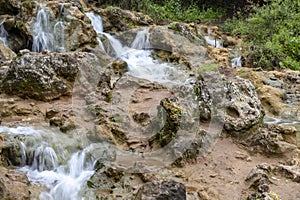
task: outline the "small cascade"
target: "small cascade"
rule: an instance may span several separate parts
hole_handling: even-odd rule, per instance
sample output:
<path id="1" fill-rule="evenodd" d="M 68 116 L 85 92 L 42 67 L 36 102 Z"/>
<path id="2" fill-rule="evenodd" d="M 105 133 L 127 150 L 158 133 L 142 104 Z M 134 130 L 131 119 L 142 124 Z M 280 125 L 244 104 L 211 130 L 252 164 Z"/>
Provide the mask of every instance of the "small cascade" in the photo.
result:
<path id="1" fill-rule="evenodd" d="M 8 134 L 7 137 L 20 138 L 18 142 L 20 147 L 21 163 L 20 171 L 25 173 L 31 182 L 41 184 L 48 188 L 49 191 L 45 191 L 40 194 L 39 199 L 44 200 L 82 200 L 81 191 L 86 182 L 94 173 L 94 162 L 89 153 L 91 149 L 89 146 L 80 151 L 76 150 L 74 146 L 79 145 L 78 141 L 83 141 L 82 139 L 69 137 L 61 133 L 46 129 L 42 129 L 38 130 L 32 127 L 24 127 L 12 128 L 0 126 L 0 133 Z"/>
<path id="2" fill-rule="evenodd" d="M 140 49 L 150 49 L 151 45 L 150 43 L 150 39 L 149 39 L 150 37 L 149 28 L 145 28 L 144 30 L 138 32 L 134 40 L 131 45 L 131 48 L 142 50 Z"/>
<path id="3" fill-rule="evenodd" d="M 2 41 L 6 46 L 7 44 L 7 38 L 8 34 L 6 30 L 5 29 L 3 24 L 5 20 L 3 20 L 0 24 L 0 41 Z"/>
<path id="4" fill-rule="evenodd" d="M 175 84 L 184 83 L 185 79 L 184 74 L 177 70 L 169 64 L 165 63 L 160 64 L 157 60 L 154 60 L 151 56 L 151 52 L 150 35 L 149 28 L 146 28 L 138 32 L 134 40 L 131 45 L 131 47 L 123 46 L 122 43 L 113 36 L 107 33 L 104 33 L 103 30 L 102 20 L 100 16 L 94 13 L 86 13 L 92 24 L 96 33 L 104 35 L 108 39 L 110 43 L 111 49 L 106 49 L 106 52 L 110 55 L 121 59 L 127 62 L 130 74 L 136 77 L 158 82 L 161 83 L 166 83 Z"/>
<path id="5" fill-rule="evenodd" d="M 97 34 L 102 34 L 103 32 L 103 27 L 102 18 L 98 15 L 97 15 L 92 12 L 88 12 L 87 14 L 86 12 L 86 16 L 91 20 L 92 25 L 94 29 Z M 97 37 L 97 38 L 99 45 L 100 49 L 104 50 L 105 52 L 105 49 L 101 40 L 100 37 Z"/>
<path id="6" fill-rule="evenodd" d="M 64 36 L 64 25 L 63 18 L 64 4 L 61 4 L 60 6 L 59 17 L 59 21 L 55 23 L 54 27 L 54 31 L 53 31 L 55 35 L 54 39 L 55 43 L 55 51 L 60 52 L 65 52 L 64 41 L 65 43 Z"/>
<path id="7" fill-rule="evenodd" d="M 53 42 L 54 40 L 54 36 L 51 30 L 51 28 L 49 20 L 49 11 L 45 8 L 41 7 L 37 13 L 36 19 L 34 24 L 33 27 L 33 42 L 32 51 L 36 52 L 40 52 L 44 50 L 48 50 L 52 51 L 54 50 L 53 46 L 54 46 Z"/>
<path id="8" fill-rule="evenodd" d="M 217 48 L 222 48 L 221 42 L 215 38 L 211 37 L 213 36 L 207 35 L 209 36 L 204 36 L 205 40 L 207 43 L 208 44 Z"/>
<path id="9" fill-rule="evenodd" d="M 238 56 L 234 57 L 231 61 L 231 66 L 234 67 L 242 67 L 242 57 L 241 56 Z"/>

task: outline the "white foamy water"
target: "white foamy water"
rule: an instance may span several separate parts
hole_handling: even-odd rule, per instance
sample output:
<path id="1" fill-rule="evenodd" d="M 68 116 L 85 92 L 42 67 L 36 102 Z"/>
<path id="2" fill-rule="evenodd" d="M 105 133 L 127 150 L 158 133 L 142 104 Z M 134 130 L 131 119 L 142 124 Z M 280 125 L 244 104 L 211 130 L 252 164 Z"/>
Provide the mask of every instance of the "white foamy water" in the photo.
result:
<path id="1" fill-rule="evenodd" d="M 44 200 L 82 200 L 81 190 L 88 180 L 94 173 L 93 166 L 94 168 L 94 160 L 88 155 L 90 148 L 87 147 L 80 151 L 71 152 L 74 151 L 70 148 L 79 142 L 72 138 L 68 138 L 64 134 L 45 129 L 36 129 L 32 127 L 23 127 L 13 128 L 0 126 L 0 133 L 4 133 L 15 137 L 19 135 L 25 136 L 25 138 L 20 141 L 21 165 L 23 166 L 19 170 L 25 173 L 31 182 L 43 185 L 49 189 L 40 194 L 39 199 Z"/>
<path id="2" fill-rule="evenodd" d="M 179 84 L 184 82 L 186 78 L 184 74 L 169 64 L 167 63 L 160 63 L 156 60 L 152 58 L 151 53 L 151 49 L 149 28 L 146 28 L 138 32 L 135 38 L 130 47 L 126 46 L 123 46 L 121 42 L 113 36 L 107 33 L 103 33 L 103 26 L 101 17 L 94 13 L 90 12 L 85 15 L 90 19 L 95 31 L 100 34 L 104 35 L 108 39 L 110 43 L 111 49 L 106 49 L 107 53 L 125 61 L 128 65 L 129 73 L 130 74 L 136 77 L 149 80 L 154 82 L 174 84 Z"/>

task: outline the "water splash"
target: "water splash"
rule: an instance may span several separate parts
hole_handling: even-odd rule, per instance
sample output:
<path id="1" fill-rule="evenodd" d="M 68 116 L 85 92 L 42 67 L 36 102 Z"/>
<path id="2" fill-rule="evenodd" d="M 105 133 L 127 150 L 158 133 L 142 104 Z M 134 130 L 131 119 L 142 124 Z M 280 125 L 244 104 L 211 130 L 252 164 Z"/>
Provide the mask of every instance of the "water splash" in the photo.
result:
<path id="1" fill-rule="evenodd" d="M 211 36 L 204 36 L 205 40 L 208 44 L 217 48 L 222 48 L 221 42 L 215 38 L 214 38 Z"/>

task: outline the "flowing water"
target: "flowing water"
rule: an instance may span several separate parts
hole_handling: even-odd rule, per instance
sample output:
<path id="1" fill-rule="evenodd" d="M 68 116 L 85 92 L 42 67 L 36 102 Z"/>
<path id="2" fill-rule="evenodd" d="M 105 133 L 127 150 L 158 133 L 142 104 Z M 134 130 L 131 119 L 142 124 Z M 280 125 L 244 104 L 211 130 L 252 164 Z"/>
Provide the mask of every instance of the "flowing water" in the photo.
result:
<path id="1" fill-rule="evenodd" d="M 65 47 L 64 30 L 64 25 L 63 16 L 64 8 L 64 4 L 61 4 L 59 10 L 59 18 L 57 22 L 53 25 L 50 21 L 49 19 L 50 15 L 50 11 L 43 5 L 41 5 L 37 13 L 35 21 L 33 25 L 32 31 L 33 41 L 32 47 L 32 51 L 36 52 L 40 52 L 44 50 L 55 51 L 60 52 L 64 52 L 66 51 Z"/>
<path id="2" fill-rule="evenodd" d="M 45 200 L 77 200 L 82 199 L 82 189 L 86 182 L 94 173 L 94 160 L 90 155 L 91 148 L 86 144 L 82 138 L 70 137 L 58 131 L 47 128 L 22 127 L 12 128 L 0 126 L 0 133 L 5 134 L 6 138 L 17 138 L 15 142 L 17 142 L 20 148 L 21 167 L 19 170 L 25 173 L 31 182 L 44 185 L 48 190 L 41 193 L 38 199 Z"/>
<path id="3" fill-rule="evenodd" d="M 113 36 L 107 33 L 103 32 L 102 20 L 100 16 L 92 12 L 86 14 L 91 21 L 95 31 L 99 34 L 103 35 L 109 40 L 111 49 L 106 49 L 106 52 L 111 55 L 120 59 L 124 60 L 128 65 L 129 74 L 136 77 L 149 80 L 155 82 L 167 84 L 180 84 L 184 83 L 187 78 L 185 75 L 170 64 L 166 63 L 160 63 L 156 60 L 152 58 L 151 53 L 151 49 L 149 28 L 146 28 L 138 32 L 135 38 L 130 47 L 126 46 L 123 46 L 121 42 Z"/>
<path id="4" fill-rule="evenodd" d="M 44 50 L 48 50 L 53 51 L 54 49 L 54 36 L 51 30 L 51 25 L 49 19 L 49 10 L 48 10 L 42 6 L 38 10 L 37 14 L 36 19 L 33 26 L 33 40 L 32 51 L 39 52 L 43 51 Z"/>
<path id="5" fill-rule="evenodd" d="M 2 41 L 6 46 L 7 44 L 7 38 L 8 34 L 6 30 L 5 29 L 3 24 L 5 20 L 4 19 L 1 23 L 0 21 L 0 41 Z"/>
<path id="6" fill-rule="evenodd" d="M 65 52 L 65 47 L 64 42 L 65 44 L 64 35 L 64 25 L 63 16 L 64 8 L 64 4 L 61 4 L 60 7 L 59 17 L 59 21 L 55 23 L 54 28 L 54 36 L 55 45 L 54 43 L 55 49 L 55 51 L 60 52 Z"/>

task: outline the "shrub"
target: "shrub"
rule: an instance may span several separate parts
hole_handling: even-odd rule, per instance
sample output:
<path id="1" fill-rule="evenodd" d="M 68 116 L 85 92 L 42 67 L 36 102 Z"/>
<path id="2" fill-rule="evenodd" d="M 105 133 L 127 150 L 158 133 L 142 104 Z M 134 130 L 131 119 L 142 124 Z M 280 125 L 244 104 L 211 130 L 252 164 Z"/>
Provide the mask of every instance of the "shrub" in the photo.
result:
<path id="1" fill-rule="evenodd" d="M 250 48 L 246 53 L 250 63 L 253 67 L 272 68 L 276 67 L 296 69 L 296 70 L 300 70 L 300 38 L 299 34 L 300 30 L 300 1 L 288 0 L 275 0 L 261 7 L 255 7 L 252 14 L 248 17 L 244 19 L 240 19 L 234 18 L 228 21 L 222 26 L 223 30 L 231 32 L 233 34 L 242 36 L 245 40 L 245 44 Z"/>

